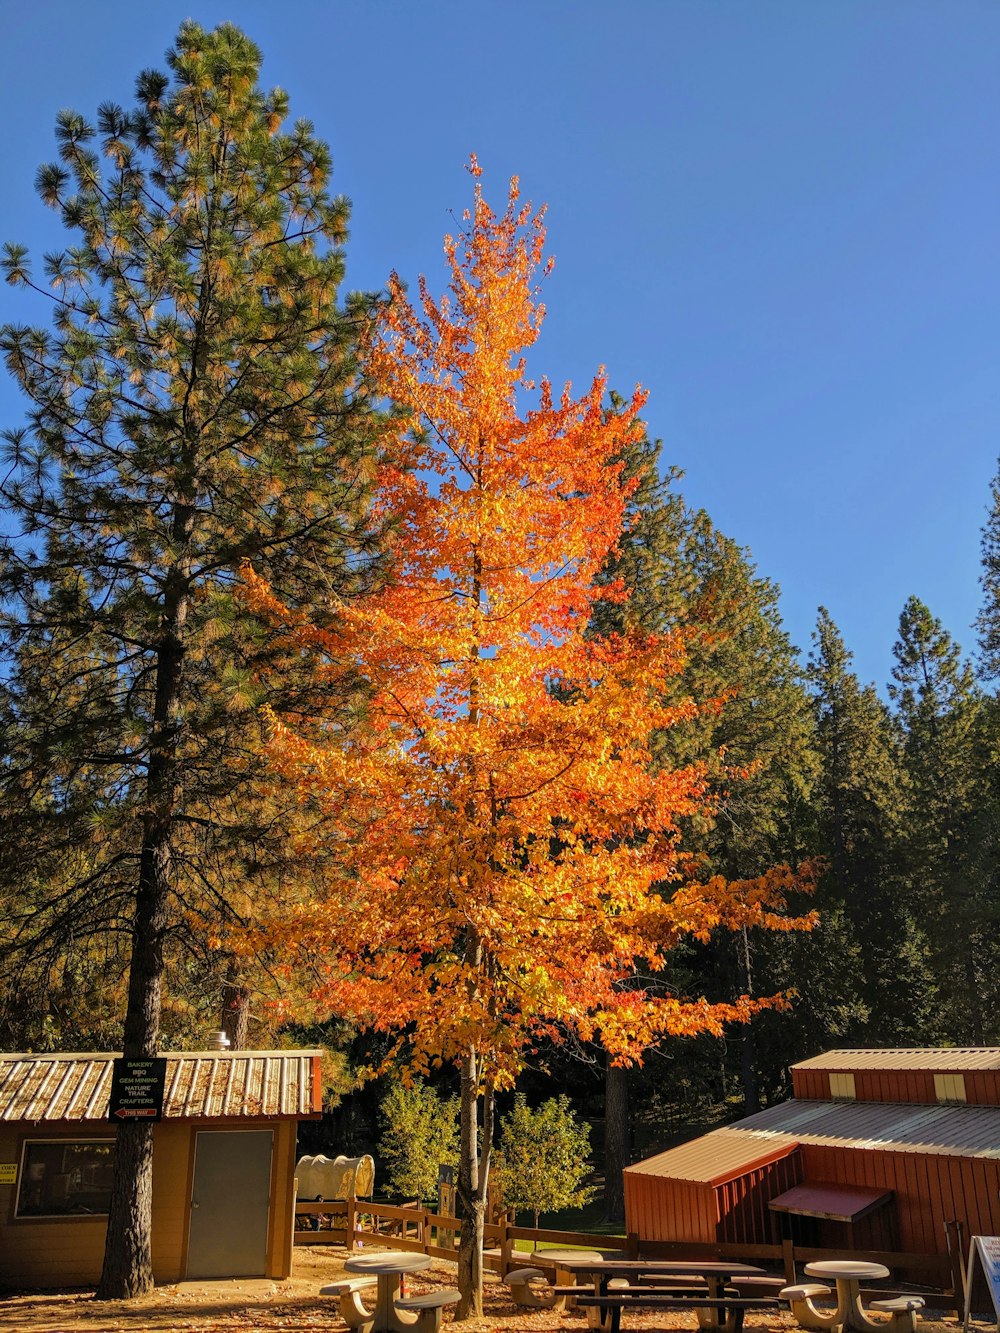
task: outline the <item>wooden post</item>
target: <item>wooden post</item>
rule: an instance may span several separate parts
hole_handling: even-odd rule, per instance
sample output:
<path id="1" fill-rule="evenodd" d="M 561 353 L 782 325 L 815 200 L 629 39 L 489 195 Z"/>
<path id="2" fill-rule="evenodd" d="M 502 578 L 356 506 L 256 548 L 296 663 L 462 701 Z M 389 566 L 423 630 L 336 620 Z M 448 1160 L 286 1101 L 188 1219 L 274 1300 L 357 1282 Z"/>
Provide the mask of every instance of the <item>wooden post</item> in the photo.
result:
<path id="1" fill-rule="evenodd" d="M 510 1227 L 509 1214 L 503 1213 L 500 1218 L 501 1233 L 500 1238 L 500 1275 L 502 1279 L 513 1267 L 513 1260 L 514 1240 L 509 1234 Z"/>
<path id="2" fill-rule="evenodd" d="M 346 1238 L 346 1246 L 349 1251 L 353 1251 L 355 1243 L 356 1211 L 356 1201 L 353 1197 L 347 1200 Z"/>
<path id="3" fill-rule="evenodd" d="M 967 1300 L 967 1271 L 965 1261 L 963 1238 L 963 1226 L 960 1220 L 945 1221 L 945 1229 L 950 1271 L 955 1301 L 959 1317 L 964 1316 Z"/>
<path id="4" fill-rule="evenodd" d="M 638 1233 L 628 1232 L 626 1238 L 627 1242 L 626 1253 L 630 1260 L 637 1260 L 640 1256 L 640 1246 Z"/>
<path id="5" fill-rule="evenodd" d="M 797 1281 L 795 1264 L 794 1245 L 790 1238 L 782 1239 L 782 1256 L 785 1273 L 786 1282 L 790 1285 L 794 1285 Z"/>

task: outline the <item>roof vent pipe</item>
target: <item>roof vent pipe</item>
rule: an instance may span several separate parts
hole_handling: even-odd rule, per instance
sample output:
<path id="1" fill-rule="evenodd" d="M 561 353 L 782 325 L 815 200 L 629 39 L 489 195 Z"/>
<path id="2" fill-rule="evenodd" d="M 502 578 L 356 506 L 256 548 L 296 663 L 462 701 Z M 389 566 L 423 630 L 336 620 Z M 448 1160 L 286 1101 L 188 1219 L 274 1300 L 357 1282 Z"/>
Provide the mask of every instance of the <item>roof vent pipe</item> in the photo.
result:
<path id="1" fill-rule="evenodd" d="M 221 1052 L 228 1050 L 230 1046 L 230 1041 L 228 1036 L 225 1031 L 220 1030 L 211 1033 L 208 1043 L 208 1049 Z"/>

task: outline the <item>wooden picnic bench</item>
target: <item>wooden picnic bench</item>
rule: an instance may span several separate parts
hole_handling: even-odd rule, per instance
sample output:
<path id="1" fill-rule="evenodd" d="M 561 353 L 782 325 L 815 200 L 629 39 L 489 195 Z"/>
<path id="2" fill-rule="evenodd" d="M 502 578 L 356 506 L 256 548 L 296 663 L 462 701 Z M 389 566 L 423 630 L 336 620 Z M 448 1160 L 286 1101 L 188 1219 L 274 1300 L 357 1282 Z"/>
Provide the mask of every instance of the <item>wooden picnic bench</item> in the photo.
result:
<path id="1" fill-rule="evenodd" d="M 587 1310 L 590 1325 L 600 1333 L 618 1333 L 624 1308 L 693 1309 L 705 1333 L 740 1333 L 746 1309 L 776 1311 L 782 1306 L 765 1272 L 756 1266 L 726 1261 L 670 1261 L 615 1259 L 611 1260 L 565 1259 L 561 1266 L 575 1279 L 577 1286 L 556 1285 L 551 1291 L 556 1300 L 572 1298 L 579 1307 Z M 741 1290 L 739 1284 L 753 1279 L 769 1284 L 765 1287 L 746 1287 Z"/>
<path id="2" fill-rule="evenodd" d="M 711 1295 L 705 1285 L 669 1286 L 661 1283 L 639 1284 L 634 1283 L 627 1286 L 616 1286 L 601 1294 L 579 1287 L 554 1289 L 557 1295 L 574 1296 L 577 1306 L 593 1311 L 599 1318 L 599 1327 L 610 1333 L 620 1333 L 622 1312 L 629 1309 L 693 1310 L 702 1329 L 721 1329 L 726 1333 L 740 1333 L 747 1309 L 778 1311 L 782 1304 L 776 1296 L 739 1296 L 732 1287 Z"/>

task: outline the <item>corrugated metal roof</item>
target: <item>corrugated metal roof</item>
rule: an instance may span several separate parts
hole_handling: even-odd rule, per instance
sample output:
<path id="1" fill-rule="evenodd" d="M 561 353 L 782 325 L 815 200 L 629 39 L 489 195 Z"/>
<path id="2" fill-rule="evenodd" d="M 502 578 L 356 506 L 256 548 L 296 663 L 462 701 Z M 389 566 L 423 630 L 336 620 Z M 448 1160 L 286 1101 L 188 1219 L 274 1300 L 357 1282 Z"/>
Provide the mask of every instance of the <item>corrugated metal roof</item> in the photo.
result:
<path id="1" fill-rule="evenodd" d="M 756 1140 L 768 1141 L 774 1134 L 783 1140 L 790 1135 L 802 1143 L 977 1157 L 1000 1158 L 1000 1108 L 986 1105 L 849 1102 L 794 1099 L 753 1115 L 730 1127 L 731 1131 L 748 1134 Z"/>
<path id="2" fill-rule="evenodd" d="M 314 1059 L 322 1053 L 317 1050 L 276 1051 L 198 1052 L 164 1053 L 167 1061 L 163 1111 L 163 1119 L 182 1119 L 278 1117 L 311 1118 L 319 1111 L 319 1089 L 315 1086 Z M 114 1053 L 86 1054 L 0 1054 L 0 1121 L 102 1121 L 107 1119 Z"/>
<path id="3" fill-rule="evenodd" d="M 701 1183 L 720 1183 L 797 1146 L 798 1138 L 773 1133 L 767 1137 L 748 1135 L 732 1126 L 712 1131 L 705 1135 L 626 1168 L 627 1172 Z"/>
<path id="4" fill-rule="evenodd" d="M 915 1153 L 1000 1159 L 1000 1107 L 958 1104 L 917 1104 L 790 1100 L 626 1168 L 637 1174 L 716 1185 L 800 1144 Z"/>
<path id="5" fill-rule="evenodd" d="M 970 1070 L 1000 1070 L 1000 1046 L 971 1048 L 850 1049 L 840 1049 L 829 1051 L 794 1065 L 792 1069 L 825 1070 L 839 1072 L 851 1072 L 864 1070 L 946 1072 Z"/>

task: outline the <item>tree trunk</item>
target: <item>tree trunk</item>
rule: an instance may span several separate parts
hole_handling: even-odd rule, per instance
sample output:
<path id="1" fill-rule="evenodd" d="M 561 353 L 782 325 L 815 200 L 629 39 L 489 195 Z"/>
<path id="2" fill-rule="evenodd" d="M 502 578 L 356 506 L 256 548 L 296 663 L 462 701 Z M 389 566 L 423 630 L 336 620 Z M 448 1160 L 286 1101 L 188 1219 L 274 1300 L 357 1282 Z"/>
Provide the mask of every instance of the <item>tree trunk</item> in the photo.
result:
<path id="1" fill-rule="evenodd" d="M 623 1222 L 625 1217 L 623 1171 L 629 1163 L 631 1130 L 628 1079 L 628 1069 L 614 1066 L 607 1062 L 605 1076 L 605 1124 L 604 1147 L 605 1152 L 604 1211 L 605 1220 L 609 1222 Z"/>
<path id="2" fill-rule="evenodd" d="M 184 645 L 182 636 L 188 605 L 186 570 L 177 568 L 168 581 L 165 594 L 164 633 L 158 648 L 153 720 L 146 788 L 148 807 L 143 834 L 132 939 L 123 1055 L 134 1058 L 154 1057 L 158 1051 L 164 966 L 163 955 L 171 880 L 171 840 L 176 807 L 176 756 L 183 674 Z M 129 1299 L 148 1293 L 154 1284 L 151 1256 L 152 1153 L 153 1125 L 124 1123 L 118 1127 L 113 1158 L 112 1184 L 103 1268 L 96 1295 L 99 1300 Z M 175 514 L 174 535 L 189 539 L 194 510 L 180 506 Z"/>
<path id="3" fill-rule="evenodd" d="M 128 1299 L 147 1293 L 154 1285 L 151 1257 L 152 1159 L 153 1123 L 125 1122 L 118 1126 L 113 1157 L 112 1184 L 103 1271 L 96 1295 L 101 1300 Z M 169 873 L 169 844 L 143 847 L 140 862 L 140 885 L 133 931 L 124 1046 L 124 1055 L 135 1058 L 151 1057 L 157 1054 L 162 991 L 163 953 Z"/>
<path id="4" fill-rule="evenodd" d="M 108 1223 L 108 1243 L 105 1250 L 103 1269 L 96 1295 L 97 1300 L 129 1299 L 143 1295 L 154 1286 L 151 1259 L 151 1225 L 153 1124 L 141 1122 L 125 1122 L 119 1126 L 115 1142 L 113 1176 Z"/>
<path id="5" fill-rule="evenodd" d="M 743 1026 L 740 1039 L 740 1070 L 744 1107 L 744 1114 L 751 1114 L 760 1109 L 759 1098 L 759 1087 L 756 1070 L 753 1022 L 751 1017 Z M 753 995 L 749 931 L 744 925 L 737 939 L 737 960 L 738 982 L 741 992 L 749 996 Z"/>
<path id="6" fill-rule="evenodd" d="M 485 1081 L 483 1092 L 483 1126 L 481 1155 L 478 1121 L 479 1062 L 477 1052 L 470 1048 L 462 1064 L 461 1076 L 460 1160 L 459 1164 L 458 1193 L 463 1212 L 458 1255 L 458 1285 L 461 1296 L 455 1315 L 456 1320 L 483 1316 L 483 1259 L 486 1200 L 493 1130 L 493 1088 L 491 1082 Z"/>
<path id="7" fill-rule="evenodd" d="M 229 1040 L 229 1050 L 243 1050 L 247 1048 L 250 1010 L 249 1005 L 250 993 L 248 988 L 240 983 L 239 974 L 235 962 L 231 961 L 228 965 L 223 991 L 221 1026 Z"/>

